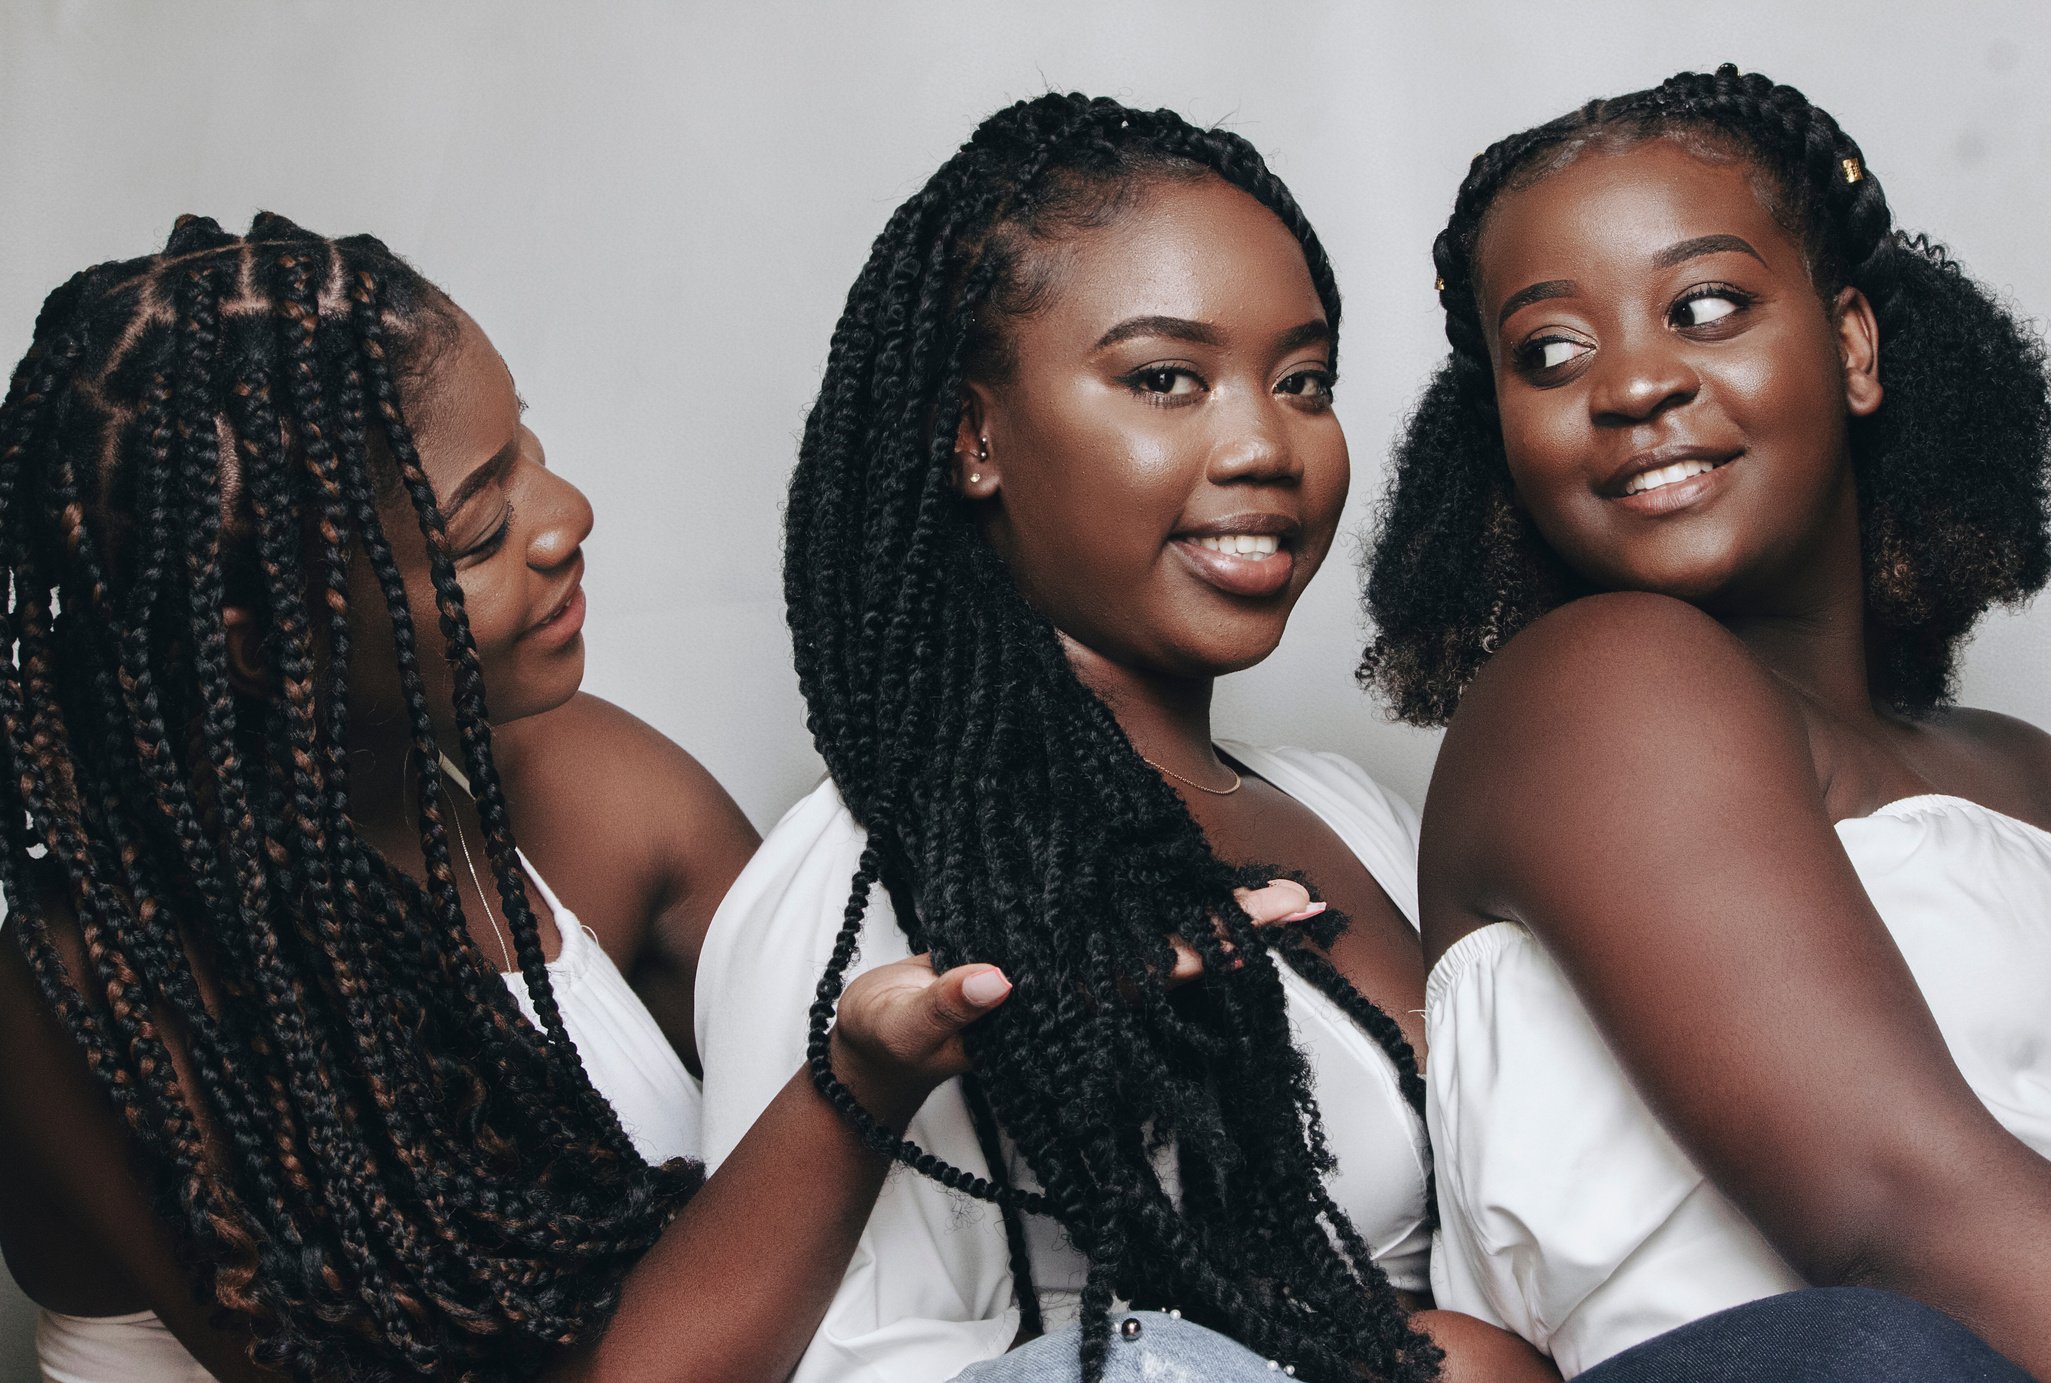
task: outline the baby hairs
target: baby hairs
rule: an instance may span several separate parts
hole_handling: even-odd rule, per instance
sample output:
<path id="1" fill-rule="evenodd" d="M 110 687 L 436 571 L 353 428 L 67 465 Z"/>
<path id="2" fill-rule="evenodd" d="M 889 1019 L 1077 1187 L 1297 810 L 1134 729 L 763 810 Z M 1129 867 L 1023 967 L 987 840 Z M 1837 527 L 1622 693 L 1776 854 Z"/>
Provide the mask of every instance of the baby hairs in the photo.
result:
<path id="1" fill-rule="evenodd" d="M 328 240 L 266 213 L 240 238 L 201 218 L 182 218 L 160 255 L 86 269 L 48 296 L 0 411 L 0 562 L 7 584 L 0 683 L 0 885 L 34 977 L 155 1172 L 158 1207 L 196 1266 L 196 1289 L 251 1332 L 254 1360 L 293 1377 L 498 1379 L 525 1375 L 608 1317 L 623 1277 L 703 1174 L 694 1164 L 646 1165 L 583 1072 L 556 1008 L 492 756 L 482 681 L 434 495 L 409 432 L 400 385 L 425 384 L 457 321 L 446 298 L 373 238 Z M 352 822 L 347 760 L 350 569 L 360 554 L 382 590 L 410 724 L 425 887 L 364 843 Z M 437 747 L 419 659 L 444 656 L 454 669 L 455 715 L 501 901 L 541 1024 L 532 1028 L 468 936 L 451 868 Z M 443 644 L 423 655 L 379 501 L 409 504 L 429 550 Z M 270 697 L 239 696 L 231 683 L 223 609 L 232 603 L 262 612 Z"/>
<path id="2" fill-rule="evenodd" d="M 867 840 L 811 1018 L 810 1065 L 820 1086 L 876 1145 L 956 1190 L 1003 1205 L 1022 1317 L 1030 1329 L 1040 1322 L 1019 1216 L 1050 1215 L 1088 1260 L 1082 1362 L 1090 1380 L 1104 1369 L 1113 1301 L 1180 1310 L 1319 1381 L 1433 1378 L 1439 1352 L 1414 1332 L 1367 1246 L 1325 1189 L 1328 1153 L 1304 1058 L 1292 1044 L 1275 958 L 1233 901 L 1232 888 L 1265 876 L 1221 863 L 1178 798 L 1133 750 L 1107 706 L 1079 681 L 1050 622 L 1030 608 L 955 489 L 953 453 L 965 382 L 1001 380 L 1012 363 L 1008 327 L 1058 291 L 1058 243 L 1123 219 L 1163 180 L 1219 179 L 1257 199 L 1295 234 L 1333 329 L 1340 305 L 1329 261 L 1290 194 L 1243 138 L 1101 99 L 1049 94 L 996 113 L 889 220 L 849 295 L 803 440 L 788 505 L 785 586 L 796 661 L 816 743 Z M 948 1165 L 875 1125 L 829 1069 L 827 1031 L 874 887 L 882 887 L 914 949 L 932 951 L 938 966 L 994 961 L 1016 982 L 1008 1002 L 967 1036 L 977 1071 L 967 1090 L 995 1182 Z M 1279 940 L 1288 960 L 1347 1008 L 1393 1057 L 1413 1103 L 1423 1102 L 1415 1060 L 1392 1020 L 1351 989 L 1321 956 Z M 1207 977 L 1170 996 L 1171 934 L 1203 954 Z M 1006 1182 L 999 1132 L 1020 1155 L 1038 1189 Z M 1247 963 L 1234 969 L 1218 929 Z"/>
<path id="3" fill-rule="evenodd" d="M 1954 695 L 1957 652 L 1972 625 L 1993 603 L 2022 601 L 2051 576 L 2051 540 L 2047 540 L 2047 461 L 2051 459 L 2051 400 L 2041 342 L 1930 239 L 1896 230 L 1880 180 L 1835 120 L 1793 88 L 1725 64 L 1713 74 L 1681 73 L 1650 89 L 1595 102 L 1495 144 L 1474 159 L 1433 251 L 1450 350 L 1396 443 L 1392 482 L 1369 562 L 1365 603 L 1377 630 L 1359 672 L 1401 719 L 1425 726 L 1449 721 L 1467 685 L 1501 641 L 1585 588 L 1544 542 L 1512 496 L 1475 292 L 1475 249 L 1490 209 L 1501 192 L 1536 183 L 1586 150 L 1672 137 L 1711 157 L 1739 157 L 1751 165 L 1767 208 L 1805 251 L 1815 289 L 1827 304 L 1846 286 L 1862 291 L 1878 319 L 1883 407 L 1850 425 L 1861 517 L 1869 647 L 1875 695 L 1905 714 L 1925 713 Z"/>

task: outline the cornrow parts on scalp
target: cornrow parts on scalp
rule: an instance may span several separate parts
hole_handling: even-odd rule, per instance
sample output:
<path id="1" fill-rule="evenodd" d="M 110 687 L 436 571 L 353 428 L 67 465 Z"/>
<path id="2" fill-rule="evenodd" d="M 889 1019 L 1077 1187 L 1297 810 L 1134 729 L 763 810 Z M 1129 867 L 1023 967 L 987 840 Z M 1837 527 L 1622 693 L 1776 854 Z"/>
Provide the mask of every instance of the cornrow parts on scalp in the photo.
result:
<path id="1" fill-rule="evenodd" d="M 292 1377 L 496 1379 L 528 1375 L 609 1317 L 621 1279 L 703 1177 L 695 1163 L 646 1164 L 582 1069 L 556 1006 L 493 758 L 483 681 L 436 500 L 413 444 L 405 400 L 429 376 L 453 306 L 375 239 L 328 240 L 266 213 L 240 238 L 201 218 L 183 218 L 160 255 L 87 269 L 48 297 L 0 411 L 0 561 L 10 585 L 0 663 L 0 891 L 43 1000 L 73 1037 L 155 1175 L 158 1210 L 186 1244 L 201 1293 L 247 1327 L 256 1363 Z M 469 935 L 451 865 L 435 720 L 402 567 L 383 523 L 399 504 L 424 540 L 462 756 L 485 828 L 485 853 L 540 1028 L 530 1027 Z M 358 834 L 348 774 L 349 665 L 368 651 L 351 637 L 351 566 L 360 554 L 384 603 L 405 709 L 424 882 L 393 864 Z M 233 604 L 262 611 L 270 697 L 244 694 L 231 673 L 224 611 Z M 85 969 L 68 965 L 58 937 L 75 933 Z"/>
<path id="2" fill-rule="evenodd" d="M 1050 1216 L 1088 1260 L 1081 1352 L 1085 1379 L 1104 1371 L 1114 1300 L 1181 1311 L 1314 1380 L 1435 1378 L 1439 1351 L 1408 1326 L 1405 1310 L 1324 1182 L 1331 1165 L 1305 1060 L 1291 1040 L 1275 952 L 1356 1018 L 1398 1066 L 1406 1096 L 1422 1108 L 1415 1059 L 1396 1024 L 1293 938 L 1257 934 L 1232 895 L 1278 871 L 1231 868 L 1215 855 L 1179 797 L 1133 750 L 1109 708 L 1078 679 L 1053 627 L 1029 605 L 954 489 L 954 445 L 966 382 L 1001 377 L 1008 364 L 1005 326 L 1053 292 L 1046 251 L 1063 238 L 1117 221 L 1154 181 L 1217 178 L 1255 198 L 1294 234 L 1333 333 L 1340 303 L 1329 261 L 1292 197 L 1243 138 L 1101 99 L 1049 94 L 994 114 L 889 220 L 850 292 L 804 434 L 787 510 L 785 594 L 809 726 L 843 799 L 868 836 L 810 1016 L 809 1063 L 814 1081 L 871 1144 L 955 1191 L 1001 1205 L 1023 1320 L 1040 1320 L 1020 1217 Z M 832 1072 L 827 1036 L 873 894 L 880 887 L 912 945 L 941 969 L 973 959 L 998 964 L 1015 986 L 1004 1007 L 968 1031 L 968 1102 L 991 1175 L 949 1165 L 873 1120 Z M 1173 936 L 1203 957 L 1207 979 L 1170 996 Z M 1011 1184 L 1000 1140 L 1009 1140 L 1036 1186 Z M 1159 1159 L 1171 1158 L 1176 1195 L 1164 1185 Z"/>
<path id="3" fill-rule="evenodd" d="M 1484 661 L 1518 629 L 1590 588 L 1559 560 L 1513 501 L 1475 288 L 1475 252 L 1490 211 L 1502 193 L 1536 182 L 1590 148 L 1615 148 L 1650 139 L 1676 139 L 1701 157 L 1745 161 L 1764 205 L 1806 254 L 1813 285 L 1825 305 L 1853 287 L 1870 301 L 1880 332 L 1879 369 L 1885 404 L 1850 424 L 1865 566 L 1867 636 L 1877 697 L 1905 715 L 1925 714 L 1954 696 L 1958 652 L 1973 624 L 1992 604 L 2024 601 L 2051 577 L 2051 416 L 2042 343 L 2003 304 L 1962 273 L 1940 244 L 1897 230 L 1881 183 L 1855 140 L 1797 90 L 1727 64 L 1712 74 L 1683 72 L 1650 89 L 1601 100 L 1495 143 L 1473 159 L 1432 255 L 1450 350 L 1396 441 L 1392 476 L 1367 566 L 1366 606 L 1376 632 L 1359 668 L 1360 681 L 1382 695 L 1397 718 L 1421 725 L 1444 725 Z"/>

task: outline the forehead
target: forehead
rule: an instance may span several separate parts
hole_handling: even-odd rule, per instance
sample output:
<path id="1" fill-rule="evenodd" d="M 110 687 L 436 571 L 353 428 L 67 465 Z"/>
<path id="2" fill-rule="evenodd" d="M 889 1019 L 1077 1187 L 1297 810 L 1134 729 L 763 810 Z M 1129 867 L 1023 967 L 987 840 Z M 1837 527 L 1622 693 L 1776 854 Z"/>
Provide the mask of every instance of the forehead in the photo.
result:
<path id="1" fill-rule="evenodd" d="M 1058 246 L 1053 292 L 1045 308 L 1021 325 L 1023 334 L 1084 330 L 1092 341 L 1101 329 L 1138 315 L 1166 315 L 1217 324 L 1228 337 L 1237 329 L 1252 335 L 1289 328 L 1323 315 L 1300 244 L 1279 219 L 1250 195 L 1214 176 L 1191 180 L 1157 180 L 1144 189 L 1124 214 L 1108 225 L 1078 233 Z"/>
<path id="2" fill-rule="evenodd" d="M 1773 268 L 1802 267 L 1802 251 L 1774 217 L 1762 196 L 1761 175 L 1743 158 L 1691 148 L 1671 138 L 1655 137 L 1619 148 L 1590 147 L 1532 184 L 1504 191 L 1489 210 L 1476 243 L 1476 281 L 1483 303 L 1498 300 L 1528 283 L 1548 279 L 1584 279 L 1602 269 L 1644 265 L 1659 249 L 1707 234 L 1732 234 L 1746 239 Z"/>

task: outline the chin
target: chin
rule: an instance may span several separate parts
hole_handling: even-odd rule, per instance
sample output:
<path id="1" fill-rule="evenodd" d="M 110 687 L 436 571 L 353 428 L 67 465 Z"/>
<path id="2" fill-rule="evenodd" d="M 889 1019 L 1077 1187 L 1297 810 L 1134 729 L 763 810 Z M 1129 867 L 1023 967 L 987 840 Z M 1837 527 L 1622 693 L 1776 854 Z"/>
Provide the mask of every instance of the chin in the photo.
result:
<path id="1" fill-rule="evenodd" d="M 570 702 L 581 688 L 585 665 L 581 636 L 572 650 L 568 649 L 551 661 L 553 665 L 540 669 L 525 669 L 516 689 L 503 696 L 493 693 L 491 676 L 487 673 L 487 699 L 493 725 L 502 725 L 552 711 Z"/>

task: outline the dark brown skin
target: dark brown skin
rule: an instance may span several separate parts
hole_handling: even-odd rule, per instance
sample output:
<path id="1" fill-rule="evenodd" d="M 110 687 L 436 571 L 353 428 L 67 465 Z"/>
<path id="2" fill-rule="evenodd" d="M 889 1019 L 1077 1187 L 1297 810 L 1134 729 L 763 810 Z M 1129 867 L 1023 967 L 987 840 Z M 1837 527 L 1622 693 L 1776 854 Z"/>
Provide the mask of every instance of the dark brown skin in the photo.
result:
<path id="1" fill-rule="evenodd" d="M 1747 168 L 1661 140 L 1586 154 L 1534 185 L 1502 195 L 1478 242 L 1477 293 L 1491 340 L 1506 451 L 1517 495 L 1554 549 L 1606 593 L 1566 605 L 1515 638 L 1477 679 L 1448 732 L 1426 805 L 1421 882 L 1426 957 L 1499 918 L 1526 924 L 1560 963 L 1644 1097 L 1674 1136 L 1807 1280 L 1891 1287 L 1948 1311 L 2039 1377 L 2051 1378 L 2051 1166 L 1997 1123 L 1959 1074 L 1918 989 L 1854 872 L 1832 825 L 1916 793 L 1948 793 L 2051 829 L 2051 736 L 2008 717 L 1956 708 L 1913 723 L 1876 706 L 1866 674 L 1858 522 L 1846 422 L 1881 406 L 1875 320 L 1855 289 L 1821 300 L 1797 244 L 1762 207 Z M 1620 497 L 1634 458 L 1656 447 L 1699 447 L 1718 469 L 1662 491 L 1664 513 Z M 1552 295 L 1510 304 L 1537 283 Z"/>
<path id="2" fill-rule="evenodd" d="M 759 839 L 726 793 L 688 754 L 627 713 L 578 690 L 584 664 L 580 614 L 537 629 L 576 589 L 593 515 L 580 492 L 546 467 L 504 365 L 476 324 L 462 316 L 458 342 L 407 404 L 428 476 L 446 503 L 445 517 L 494 717 L 494 750 L 523 850 L 638 989 L 687 1065 L 697 1069 L 689 1004 L 699 949 L 712 912 Z M 547 1371 L 549 1380 L 764 1380 L 784 1377 L 796 1363 L 840 1278 L 886 1170 L 799 1073 L 629 1277 L 611 1329 Z M 194 1298 L 170 1231 L 154 1218 L 127 1136 L 68 1034 L 43 1008 L 18 947 L 0 945 L 0 1244 L 19 1283 L 44 1307 L 83 1316 L 154 1310 L 207 1368 L 229 1381 L 267 1378 L 245 1359 L 246 1335 L 214 1323 L 212 1305 Z M 848 987 L 834 1033 L 833 1064 L 871 1113 L 900 1130 L 934 1085 L 968 1068 L 959 1033 L 1009 993 L 995 967 L 967 965 L 937 977 L 921 957 L 870 971 Z M 383 601 L 359 560 L 353 597 L 351 784 L 356 820 L 366 836 L 404 867 L 423 873 L 415 829 L 404 809 L 406 736 Z M 385 515 L 421 631 L 437 628 L 423 541 L 403 500 Z M 229 614 L 231 656 L 245 691 L 265 695 L 257 619 L 238 610 Z M 485 957 L 499 958 L 504 922 L 458 860 L 458 881 L 473 937 Z M 445 664 L 435 652 L 423 657 L 440 743 L 457 746 Z M 481 826 L 467 796 L 452 788 L 443 809 L 456 813 L 486 885 Z M 561 946 L 546 907 L 529 887 L 549 957 Z M 67 939 L 75 972 L 82 961 L 75 931 Z"/>
<path id="3" fill-rule="evenodd" d="M 1209 711 L 1215 678 L 1260 662 L 1279 642 L 1292 607 L 1332 544 L 1349 477 L 1346 441 L 1330 406 L 1331 338 L 1298 242 L 1265 207 L 1218 179 L 1154 184 L 1121 221 L 1064 242 L 1058 289 L 1040 312 L 1013 325 L 1014 367 L 1005 378 L 971 385 L 957 444 L 961 492 L 978 503 L 982 527 L 1033 602 L 1063 633 L 1080 676 L 1108 702 L 1138 752 L 1171 774 L 1217 790 L 1229 787 L 1236 771 L 1213 748 Z M 1240 791 L 1219 797 L 1168 775 L 1223 858 L 1298 868 L 1353 922 L 1331 954 L 1350 982 L 1399 1020 L 1422 1056 L 1423 964 L 1417 936 L 1353 852 L 1310 809 L 1248 774 Z M 1557 1379 L 1550 1366 L 1520 1340 L 1466 1317 L 1427 1311 L 1420 1320 L 1449 1348 L 1448 1378 Z M 1192 534 L 1269 533 L 1280 539 L 1277 556 L 1232 564 L 1192 549 Z"/>

